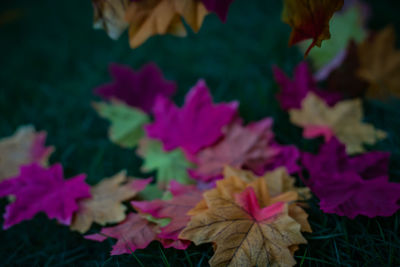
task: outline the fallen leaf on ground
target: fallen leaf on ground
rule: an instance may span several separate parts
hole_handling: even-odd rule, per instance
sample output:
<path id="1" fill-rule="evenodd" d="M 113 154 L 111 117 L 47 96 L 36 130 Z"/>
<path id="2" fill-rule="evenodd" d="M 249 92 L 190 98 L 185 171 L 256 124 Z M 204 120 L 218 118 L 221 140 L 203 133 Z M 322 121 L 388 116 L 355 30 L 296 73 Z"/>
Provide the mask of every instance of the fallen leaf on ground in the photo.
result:
<path id="1" fill-rule="evenodd" d="M 220 185 L 225 179 L 217 182 L 217 188 L 204 192 L 204 198 L 208 208 L 192 216 L 188 225 L 181 233 L 179 237 L 183 239 L 191 240 L 197 245 L 205 243 L 214 243 L 215 253 L 209 262 L 212 267 L 217 266 L 267 266 L 277 264 L 292 266 L 296 264 L 290 247 L 306 243 L 300 232 L 301 225 L 288 215 L 288 207 L 279 196 L 275 198 L 277 201 L 270 199 L 266 191 L 268 187 L 247 187 L 238 194 L 232 194 L 232 184 L 227 188 Z M 266 180 L 260 179 L 265 184 Z M 266 203 L 270 205 L 262 205 Z"/>
<path id="2" fill-rule="evenodd" d="M 110 121 L 111 125 L 109 129 L 109 137 L 111 141 L 123 147 L 132 148 L 136 146 L 141 138 L 144 136 L 144 125 L 149 122 L 149 118 L 147 114 L 144 113 L 140 110 L 126 105 L 118 102 L 114 102 L 110 104 L 106 103 L 94 103 L 93 105 L 96 110 L 100 116 Z"/>
<path id="3" fill-rule="evenodd" d="M 157 96 L 161 95 L 169 98 L 176 92 L 176 86 L 175 82 L 166 80 L 163 76 L 162 72 L 155 63 L 148 63 L 140 69 L 136 71 L 129 67 L 130 66 L 115 64 L 110 64 L 109 71 L 114 81 L 111 83 L 100 86 L 95 89 L 95 93 L 105 99 L 108 100 L 116 99 L 125 103 L 130 106 L 138 108 L 148 113 L 151 113 Z"/>
<path id="4" fill-rule="evenodd" d="M 183 0 L 148 0 L 146 1 L 139 1 L 131 2 L 127 10 L 125 18 L 130 23 L 129 35 L 131 48 L 136 48 L 152 36 L 170 33 L 180 36 L 187 34 L 181 18 L 182 16 L 186 23 L 190 26 L 193 31 L 197 32 L 200 28 L 207 13 L 207 10 L 202 3 L 194 0 L 181 1 Z"/>
<path id="5" fill-rule="evenodd" d="M 160 142 L 155 140 L 146 139 L 142 139 L 139 144 L 139 147 L 136 153 L 143 158 L 143 166 L 141 167 L 142 171 L 147 172 L 156 171 L 156 181 L 158 186 L 163 189 L 167 186 L 169 182 L 173 180 L 184 184 L 188 184 L 193 182 L 189 177 L 188 173 L 188 169 L 193 166 L 185 157 L 183 153 L 180 149 L 176 149 L 172 151 L 164 151 Z"/>
<path id="6" fill-rule="evenodd" d="M 126 30 L 129 24 L 125 19 L 125 14 L 129 4 L 129 0 L 92 0 L 94 11 L 94 25 L 93 25 L 95 29 L 104 29 L 111 39 L 118 39 L 122 33 Z"/>
<path id="7" fill-rule="evenodd" d="M 277 153 L 276 149 L 270 148 L 273 137 L 272 127 L 273 121 L 269 118 L 255 123 L 252 123 L 245 127 L 237 123 L 230 125 L 223 139 L 214 145 L 201 150 L 195 157 L 195 161 L 198 165 L 197 168 L 190 171 L 191 176 L 198 180 L 205 182 L 209 182 L 221 177 L 222 172 L 224 165 L 231 165 L 235 167 L 246 167 L 255 171 L 264 169 L 264 167 Z"/>
<path id="8" fill-rule="evenodd" d="M 20 167 L 35 162 L 45 166 L 51 154 L 54 150 L 54 147 L 45 147 L 47 133 L 44 131 L 40 132 L 36 132 L 33 126 L 23 126 L 18 128 L 14 135 L 0 139 L 0 181 L 18 175 Z"/>
<path id="9" fill-rule="evenodd" d="M 323 91 L 317 87 L 317 84 L 313 76 L 308 67 L 307 62 L 303 61 L 297 65 L 294 71 L 294 76 L 292 81 L 286 74 L 276 66 L 273 67 L 273 71 L 274 77 L 276 81 L 280 87 L 280 92 L 276 95 L 280 103 L 281 107 L 285 110 L 296 108 L 300 108 L 302 102 L 306 97 L 309 92 L 313 92 L 323 99 L 327 104 L 331 106 L 338 102 L 342 97 L 341 93 Z"/>
<path id="10" fill-rule="evenodd" d="M 309 93 L 302 103 L 302 108 L 289 110 L 290 118 L 291 122 L 303 128 L 303 136 L 307 138 L 313 138 L 324 135 L 325 141 L 329 141 L 334 135 L 346 145 L 347 154 L 359 153 L 365 151 L 363 144 L 373 145 L 378 141 L 386 137 L 386 133 L 380 130 L 375 129 L 373 125 L 362 122 L 363 114 L 362 104 L 360 99 L 349 100 L 338 102 L 334 107 L 329 107 L 319 97 L 312 93 Z"/>
<path id="11" fill-rule="evenodd" d="M 344 2 L 343 0 L 284 0 L 284 7 L 282 15 L 282 20 L 291 26 L 292 31 L 288 45 L 292 45 L 307 39 L 314 39 L 306 51 L 305 56 L 315 46 L 321 47 L 322 41 L 325 40 L 330 39 L 331 36 L 329 30 L 329 22 L 334 13 L 340 10 Z"/>
<path id="12" fill-rule="evenodd" d="M 172 102 L 164 97 L 158 96 L 154 109 L 155 121 L 145 127 L 149 137 L 161 140 L 165 149 L 170 150 L 180 147 L 188 154 L 194 154 L 203 148 L 211 145 L 217 141 L 223 134 L 223 127 L 229 124 L 237 113 L 237 102 L 218 104 L 213 104 L 211 95 L 204 81 L 200 80 L 189 92 L 186 96 L 184 106 L 180 109 Z"/>
<path id="13" fill-rule="evenodd" d="M 370 86 L 367 91 L 367 96 L 373 98 L 385 98 L 392 95 L 400 97 L 400 51 L 396 50 L 395 43 L 395 31 L 393 27 L 387 27 L 376 35 L 372 40 L 366 39 L 358 48 L 358 53 L 360 65 L 357 73 L 360 77 L 369 82 Z"/>
<path id="14" fill-rule="evenodd" d="M 79 202 L 79 209 L 75 214 L 70 229 L 85 233 L 89 228 L 95 222 L 103 226 L 108 223 L 117 223 L 123 221 L 126 216 L 125 214 L 126 208 L 121 202 L 132 199 L 140 191 L 144 189 L 151 180 L 152 179 L 128 179 L 125 171 L 123 171 L 110 178 L 102 180 L 99 184 L 92 187 L 90 191 L 92 196 L 91 198 L 85 199 Z"/>
<path id="15" fill-rule="evenodd" d="M 143 249 L 147 247 L 152 241 L 157 240 L 158 225 L 150 221 L 138 214 L 134 213 L 130 213 L 124 221 L 117 225 L 112 227 L 103 228 L 99 234 L 86 235 L 85 238 L 88 239 L 101 242 L 108 238 L 112 238 L 117 239 L 116 244 L 112 247 L 111 255 L 132 254 L 136 249 Z"/>
<path id="16" fill-rule="evenodd" d="M 61 224 L 70 225 L 73 215 L 78 209 L 78 202 L 83 199 L 90 197 L 90 188 L 84 181 L 86 176 L 82 174 L 67 180 L 63 179 L 63 170 L 61 164 L 55 164 L 47 169 L 42 167 L 37 164 L 27 165 L 22 167 L 18 176 L 8 179 L 0 183 L 0 197 L 11 196 L 15 196 L 15 201 L 7 205 L 5 210 L 3 228 L 6 229 L 25 220 L 31 220 L 38 212 L 44 212 L 51 219 L 57 219 Z"/>
<path id="17" fill-rule="evenodd" d="M 169 191 L 170 190 L 173 196 L 170 200 L 137 201 L 130 202 L 134 208 L 138 210 L 142 213 L 147 213 L 156 218 L 169 218 L 170 222 L 165 226 L 161 228 L 161 232 L 157 237 L 167 240 L 179 241 L 178 236 L 184 227 L 185 228 L 190 219 L 187 213 L 189 210 L 193 209 L 202 198 L 202 192 L 194 186 L 185 186 L 171 180 Z M 187 241 L 180 240 L 182 246 L 178 249 L 186 249 L 189 244 Z"/>

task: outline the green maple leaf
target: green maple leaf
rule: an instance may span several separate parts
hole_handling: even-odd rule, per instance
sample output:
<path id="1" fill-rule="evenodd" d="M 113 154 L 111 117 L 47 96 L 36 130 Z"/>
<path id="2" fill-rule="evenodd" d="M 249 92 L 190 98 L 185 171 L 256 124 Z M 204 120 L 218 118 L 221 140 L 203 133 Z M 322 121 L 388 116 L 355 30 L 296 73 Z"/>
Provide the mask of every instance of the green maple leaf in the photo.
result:
<path id="1" fill-rule="evenodd" d="M 148 115 L 138 109 L 128 106 L 122 103 L 114 102 L 110 104 L 106 103 L 94 103 L 93 105 L 100 116 L 110 121 L 111 125 L 109 129 L 109 137 L 111 141 L 123 147 L 132 148 L 136 146 L 141 138 L 144 136 L 144 130 L 143 128 L 144 124 L 148 123 L 149 119 Z"/>
<path id="2" fill-rule="evenodd" d="M 153 140 L 143 139 L 140 143 L 137 153 L 144 159 L 144 163 L 142 167 L 142 171 L 147 172 L 156 171 L 156 180 L 158 185 L 162 188 L 166 188 L 170 181 L 174 180 L 182 184 L 188 184 L 192 182 L 187 173 L 188 168 L 193 167 L 191 163 L 186 159 L 184 153 L 180 149 L 176 149 L 172 151 L 164 151 L 160 142 Z"/>

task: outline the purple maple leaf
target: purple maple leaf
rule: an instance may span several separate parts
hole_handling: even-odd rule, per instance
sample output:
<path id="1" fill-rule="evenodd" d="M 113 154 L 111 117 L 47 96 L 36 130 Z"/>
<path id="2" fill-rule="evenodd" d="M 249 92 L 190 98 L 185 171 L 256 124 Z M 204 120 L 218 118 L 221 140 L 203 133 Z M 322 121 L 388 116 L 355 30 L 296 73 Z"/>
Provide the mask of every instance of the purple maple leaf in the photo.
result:
<path id="1" fill-rule="evenodd" d="M 175 82 L 165 80 L 161 71 L 155 63 L 149 63 L 136 72 L 127 65 L 111 64 L 109 70 L 114 80 L 112 83 L 103 85 L 95 89 L 95 93 L 107 100 L 114 99 L 122 101 L 131 106 L 140 108 L 146 112 L 151 112 L 157 96 L 161 95 L 167 97 L 172 96 L 176 90 L 176 86 Z"/>
<path id="2" fill-rule="evenodd" d="M 9 204 L 6 208 L 3 228 L 6 229 L 25 220 L 31 220 L 37 213 L 42 212 L 46 213 L 48 217 L 56 219 L 62 224 L 69 225 L 74 212 L 78 210 L 78 205 L 77 201 L 83 198 L 90 197 L 90 188 L 84 181 L 86 176 L 82 174 L 67 180 L 63 180 L 63 170 L 61 164 L 56 164 L 47 169 L 37 164 L 30 165 L 21 167 L 19 175 L 8 180 L 3 181 L 0 185 L 0 197 L 11 195 L 15 196 L 15 201 Z"/>
<path id="3" fill-rule="evenodd" d="M 332 138 L 329 142 L 323 144 L 318 155 L 314 155 L 309 153 L 303 153 L 302 158 L 302 162 L 309 173 L 309 179 L 305 182 L 320 200 L 320 206 L 323 211 L 329 213 L 335 213 L 339 215 L 354 218 L 358 215 L 364 215 L 369 217 L 384 216 L 390 216 L 396 212 L 400 207 L 398 200 L 400 200 L 400 184 L 389 182 L 388 175 L 389 153 L 376 151 L 367 153 L 353 157 L 349 157 L 346 153 L 345 146 L 339 142 L 336 138 Z"/>
<path id="4" fill-rule="evenodd" d="M 277 95 L 277 97 L 281 105 L 284 110 L 295 109 L 300 109 L 302 100 L 306 97 L 309 92 L 314 92 L 320 97 L 325 100 L 328 105 L 332 106 L 342 99 L 342 95 L 340 93 L 323 91 L 317 87 L 316 82 L 311 73 L 306 62 L 302 62 L 297 65 L 294 72 L 294 76 L 293 80 L 287 77 L 285 73 L 277 67 L 275 65 L 272 70 L 276 81 L 279 85 L 281 90 Z"/>
<path id="5" fill-rule="evenodd" d="M 228 11 L 231 4 L 234 0 L 202 0 L 203 3 L 207 10 L 211 12 L 215 12 L 223 22 L 225 22 L 227 17 Z"/>
<path id="6" fill-rule="evenodd" d="M 149 137 L 158 139 L 162 141 L 165 149 L 170 150 L 180 147 L 184 149 L 189 155 L 197 153 L 201 148 L 209 146 L 216 142 L 223 134 L 223 127 L 231 122 L 237 112 L 238 103 L 236 102 L 218 104 L 214 105 L 210 94 L 205 82 L 201 79 L 190 91 L 186 96 L 184 106 L 180 109 L 172 102 L 165 97 L 159 96 L 157 99 L 153 110 L 155 119 L 154 122 L 146 126 L 146 130 Z"/>

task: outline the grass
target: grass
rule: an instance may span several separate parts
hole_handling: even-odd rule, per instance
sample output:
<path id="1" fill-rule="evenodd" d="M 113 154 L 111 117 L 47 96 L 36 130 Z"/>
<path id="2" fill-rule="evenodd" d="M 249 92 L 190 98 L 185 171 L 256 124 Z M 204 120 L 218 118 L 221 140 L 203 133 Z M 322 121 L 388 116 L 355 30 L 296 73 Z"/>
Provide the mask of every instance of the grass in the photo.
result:
<path id="1" fill-rule="evenodd" d="M 8 10 L 16 10 L 20 15 L 16 20 L 0 26 L 1 69 L 0 74 L 0 136 L 10 136 L 19 125 L 32 124 L 40 130 L 48 131 L 48 143 L 56 146 L 57 150 L 51 159 L 52 163 L 61 161 L 68 177 L 84 172 L 88 174 L 88 183 L 94 183 L 125 168 L 133 176 L 143 176 L 138 169 L 142 161 L 131 151 L 119 148 L 109 142 L 106 135 L 107 123 L 99 118 L 89 104 L 96 99 L 92 94 L 92 88 L 109 80 L 107 67 L 110 62 L 124 63 L 137 68 L 150 61 L 156 62 L 168 78 L 178 82 L 180 90 L 175 100 L 180 104 L 186 91 L 200 78 L 205 78 L 217 101 L 240 100 L 240 113 L 246 121 L 256 120 L 271 115 L 275 120 L 274 130 L 279 141 L 286 144 L 295 144 L 305 150 L 315 150 L 319 141 L 308 141 L 301 138 L 301 130 L 291 125 L 286 114 L 280 110 L 274 97 L 277 87 L 272 78 L 271 67 L 274 63 L 289 72 L 303 57 L 295 48 L 288 48 L 287 44 L 290 28 L 280 21 L 281 1 L 275 0 L 236 0 L 232 6 L 228 21 L 224 26 L 214 15 L 207 18 L 200 33 L 196 35 L 190 33 L 187 38 L 176 38 L 171 36 L 155 37 L 136 50 L 129 50 L 126 35 L 117 42 L 111 41 L 103 32 L 91 29 L 92 13 L 90 1 L 15 0 L 2 3 L 0 14 Z M 205 266 L 212 255 L 211 245 L 191 246 L 186 252 L 163 248 L 155 241 L 146 249 L 137 251 L 133 254 L 110 257 L 109 252 L 112 242 L 97 243 L 89 241 L 48 219 L 43 215 L 38 215 L 33 220 L 19 224 L 6 231 L 0 231 L 0 261 L 3 266 L 19 265 L 38 266 Z M 365 217 L 358 217 L 354 220 L 322 213 L 318 207 L 318 200 L 314 198 L 309 203 L 310 220 L 314 233 L 305 235 L 310 244 L 301 247 L 295 256 L 300 266 L 400 266 L 399 213 L 389 218 L 369 219 Z M 399 100 L 394 100 L 386 103 L 371 101 L 365 102 L 366 120 L 389 132 L 389 138 L 372 148 L 392 152 L 390 173 L 392 181 L 400 181 L 400 123 Z M 389 23 L 394 24 L 399 30 L 400 18 L 397 13 L 400 3 L 390 4 L 379 1 L 370 1 L 372 6 L 371 28 L 378 29 Z M 6 200 L 1 199 L 0 211 L 4 212 Z"/>

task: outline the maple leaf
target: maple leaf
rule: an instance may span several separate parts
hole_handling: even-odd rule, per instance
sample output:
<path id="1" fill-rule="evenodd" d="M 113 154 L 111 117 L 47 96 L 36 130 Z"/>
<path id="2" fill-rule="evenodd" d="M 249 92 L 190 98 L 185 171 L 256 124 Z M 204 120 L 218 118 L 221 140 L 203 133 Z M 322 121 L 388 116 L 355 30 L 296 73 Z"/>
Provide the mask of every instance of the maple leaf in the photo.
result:
<path id="1" fill-rule="evenodd" d="M 314 69 L 318 72 L 314 75 L 318 80 L 322 80 L 326 78 L 332 70 L 340 65 L 344 59 L 346 55 L 345 51 L 350 41 L 358 43 L 364 40 L 367 34 L 365 28 L 365 7 L 360 3 L 353 1 L 349 1 L 349 3 L 345 3 L 344 9 L 340 12 L 335 13 L 330 21 L 330 31 L 333 37 L 331 39 L 324 41 L 324 45 L 319 48 L 312 49 L 307 57 L 312 61 Z M 306 51 L 311 42 L 308 41 L 300 43 L 300 48 L 304 51 Z"/>
<path id="2" fill-rule="evenodd" d="M 322 41 L 325 40 L 330 39 L 329 24 L 330 19 L 336 11 L 340 10 L 344 2 L 343 0 L 284 0 L 284 7 L 282 15 L 282 20 L 291 26 L 292 30 L 289 42 L 289 46 L 307 39 L 314 39 L 304 54 L 307 55 L 311 49 L 315 46 L 321 47 Z"/>
<path id="3" fill-rule="evenodd" d="M 289 79 L 282 70 L 275 66 L 273 68 L 273 73 L 276 81 L 279 85 L 281 90 L 277 95 L 277 97 L 280 103 L 281 107 L 285 110 L 301 107 L 301 103 L 308 93 L 312 92 L 316 94 L 324 100 L 330 106 L 335 104 L 342 98 L 341 94 L 324 91 L 318 88 L 316 82 L 311 73 L 306 62 L 305 61 L 298 64 L 295 69 L 293 81 Z"/>
<path id="4" fill-rule="evenodd" d="M 125 13 L 129 4 L 129 0 L 92 0 L 94 11 L 94 25 L 93 25 L 95 29 L 104 29 L 111 39 L 118 39 L 120 36 L 127 28 L 129 24 L 125 19 Z"/>
<path id="5" fill-rule="evenodd" d="M 112 63 L 109 67 L 109 71 L 114 80 L 112 83 L 103 85 L 95 89 L 95 93 L 107 100 L 116 99 L 125 103 L 130 106 L 139 108 L 146 112 L 151 112 L 152 110 L 157 96 L 162 95 L 168 98 L 174 94 L 176 90 L 176 86 L 175 82 L 164 79 L 162 72 L 155 63 L 149 63 L 145 65 L 139 70 L 135 71 L 128 66 Z"/>
<path id="6" fill-rule="evenodd" d="M 139 179 L 129 180 L 126 174 L 126 170 L 121 172 L 108 179 L 103 179 L 98 185 L 91 187 L 91 198 L 80 201 L 78 210 L 75 214 L 70 229 L 84 233 L 89 229 L 93 222 L 103 225 L 110 223 L 117 223 L 123 221 L 125 218 L 126 207 L 120 202 L 132 199 L 138 192 L 144 189 L 151 180 L 152 179 Z"/>
<path id="7" fill-rule="evenodd" d="M 332 138 L 331 140 L 321 146 L 319 153 L 315 155 L 313 154 L 304 152 L 301 157 L 301 161 L 310 174 L 310 178 L 307 183 L 313 185 L 314 181 L 313 177 L 318 177 L 319 174 L 324 173 L 340 173 L 353 172 L 368 180 L 383 176 L 388 176 L 390 153 L 386 152 L 376 151 L 366 153 L 351 157 L 348 156 L 346 152 L 346 147 L 342 144 L 336 138 Z"/>
<path id="8" fill-rule="evenodd" d="M 335 106 L 331 108 L 326 105 L 322 99 L 310 92 L 302 103 L 302 109 L 299 110 L 295 109 L 289 110 L 290 118 L 291 122 L 299 126 L 303 127 L 303 136 L 307 138 L 313 138 L 319 136 L 324 136 L 327 142 L 331 137 L 335 136 L 346 145 L 347 153 L 352 154 L 362 152 L 365 150 L 363 146 L 364 143 L 372 145 L 379 140 L 386 137 L 386 133 L 380 130 L 377 130 L 370 124 L 362 122 L 363 111 L 360 99 L 349 100 L 338 102 Z"/>
<path id="9" fill-rule="evenodd" d="M 184 106 L 180 109 L 172 103 L 169 99 L 159 96 L 154 107 L 154 111 L 155 121 L 145 127 L 149 137 L 161 140 L 165 150 L 171 150 L 180 147 L 188 154 L 194 154 L 204 147 L 210 146 L 220 138 L 223 134 L 222 128 L 231 122 L 237 111 L 237 102 L 226 103 L 214 105 L 212 102 L 212 98 L 204 81 L 200 80 L 190 91 L 186 96 Z"/>
<path id="10" fill-rule="evenodd" d="M 78 201 L 84 198 L 90 197 L 89 187 L 84 181 L 86 176 L 82 174 L 67 180 L 63 180 L 63 170 L 61 164 L 56 164 L 47 169 L 35 164 L 21 167 L 20 174 L 17 176 L 0 183 L 0 197 L 11 195 L 15 197 L 15 201 L 7 205 L 4 217 L 4 221 L 3 228 L 6 229 L 25 220 L 32 219 L 38 212 L 45 212 L 50 219 L 56 218 L 61 224 L 69 225 L 74 212 L 78 211 Z"/>
<path id="11" fill-rule="evenodd" d="M 147 213 L 156 218 L 169 218 L 170 222 L 166 226 L 162 227 L 158 237 L 165 240 L 179 241 L 178 236 L 184 227 L 185 228 L 191 217 L 187 215 L 187 212 L 195 207 L 198 202 L 202 199 L 202 191 L 193 186 L 185 186 L 173 181 L 171 181 L 169 189 L 173 195 L 172 199 L 168 200 L 138 201 L 131 202 L 134 208 L 143 213 Z M 178 247 L 180 249 L 185 249 L 189 246 L 189 242 L 181 240 L 182 246 Z"/>
<path id="12" fill-rule="evenodd" d="M 137 249 L 142 249 L 147 247 L 152 241 L 157 240 L 157 233 L 158 225 L 150 221 L 138 214 L 132 213 L 127 215 L 125 220 L 116 226 L 103 228 L 99 234 L 86 235 L 85 238 L 88 239 L 101 242 L 108 238 L 118 239 L 112 250 L 111 255 L 131 254 Z"/>
<path id="13" fill-rule="evenodd" d="M 358 54 L 360 66 L 357 72 L 360 77 L 369 82 L 370 86 L 367 91 L 367 96 L 374 98 L 384 98 L 390 95 L 400 96 L 400 51 L 396 50 L 395 45 L 395 31 L 393 27 L 387 27 L 376 35 L 372 41 L 367 40 L 360 44 L 358 48 Z"/>
<path id="14" fill-rule="evenodd" d="M 262 173 L 256 171 L 256 174 L 261 174 L 265 172 L 265 171 L 269 171 L 274 170 L 280 167 L 285 167 L 290 174 L 293 174 L 299 172 L 301 168 L 298 164 L 298 160 L 300 159 L 300 151 L 296 146 L 292 145 L 281 145 L 276 143 L 271 145 L 270 149 L 276 150 L 276 154 L 271 161 L 267 162 L 267 163 Z"/>
<path id="15" fill-rule="evenodd" d="M 283 202 L 279 202 L 266 206 L 260 206 L 255 190 L 250 186 L 243 191 L 232 198 L 230 192 L 226 192 L 223 188 L 219 188 L 222 192 L 216 195 L 213 190 L 205 192 L 204 196 L 208 209 L 192 217 L 188 225 L 181 233 L 179 237 L 193 241 L 197 245 L 212 242 L 216 245 L 215 253 L 209 262 L 212 267 L 217 266 L 267 266 L 278 264 L 285 266 L 292 266 L 296 264 L 289 247 L 307 242 L 300 233 L 300 225 L 288 215 L 287 205 Z"/>
<path id="16" fill-rule="evenodd" d="M 396 212 L 400 207 L 397 202 L 400 198 L 399 192 L 400 188 L 400 184 L 390 183 L 388 180 L 389 153 L 376 151 L 363 154 L 353 157 L 346 156 L 345 146 L 336 139 L 334 139 L 321 146 L 319 154 L 315 155 L 308 153 L 304 153 L 302 157 L 302 163 L 308 171 L 309 177 L 305 182 L 320 200 L 320 206 L 323 211 L 329 213 L 335 213 L 341 216 L 346 216 L 350 218 L 354 218 L 358 215 L 364 215 L 369 217 L 384 216 L 390 216 Z"/>
<path id="17" fill-rule="evenodd" d="M 139 147 L 136 153 L 143 158 L 144 162 L 142 167 L 142 171 L 146 172 L 157 171 L 157 185 L 161 188 L 165 188 L 169 182 L 169 181 L 174 180 L 184 184 L 187 184 L 192 182 L 189 177 L 188 170 L 192 165 L 185 157 L 183 153 L 180 149 L 176 149 L 172 151 L 167 152 L 162 149 L 162 144 L 158 141 L 147 139 L 142 139 L 139 144 Z"/>
<path id="18" fill-rule="evenodd" d="M 219 178 L 225 165 L 231 165 L 235 167 L 247 167 L 253 170 L 263 170 L 266 162 L 272 158 L 277 152 L 273 149 L 268 149 L 273 137 L 272 126 L 273 120 L 268 118 L 259 122 L 253 123 L 245 127 L 235 123 L 228 127 L 227 132 L 223 139 L 214 145 L 201 150 L 195 157 L 195 161 L 199 166 L 195 169 L 190 171 L 191 176 L 201 181 L 208 182 Z"/>
<path id="19" fill-rule="evenodd" d="M 143 128 L 145 124 L 149 122 L 149 117 L 144 113 L 138 109 L 114 101 L 112 104 L 102 103 L 94 103 L 93 105 L 96 110 L 100 116 L 104 118 L 109 120 L 111 124 L 109 131 L 109 137 L 111 141 L 123 147 L 132 148 L 136 146 L 141 138 L 144 136 L 144 132 Z"/>
<path id="20" fill-rule="evenodd" d="M 201 0 L 204 5 L 207 9 L 207 10 L 211 12 L 215 12 L 222 21 L 226 21 L 227 16 L 229 8 L 229 7 L 234 0 Z"/>
<path id="21" fill-rule="evenodd" d="M 14 135 L 0 139 L 0 181 L 18 175 L 20 166 L 36 162 L 42 165 L 47 165 L 48 158 L 55 149 L 52 147 L 45 147 L 47 133 L 43 131 L 41 132 L 35 132 L 34 126 L 23 126 L 18 128 Z"/>
<path id="22" fill-rule="evenodd" d="M 153 35 L 171 33 L 180 36 L 186 35 L 186 32 L 181 17 L 183 17 L 187 24 L 191 27 L 193 31 L 197 32 L 200 28 L 204 19 L 208 12 L 202 3 L 197 1 L 191 0 L 184 1 L 180 0 L 149 0 L 145 1 L 139 1 L 131 2 L 125 16 L 130 25 L 129 33 L 130 39 L 130 46 L 135 49 Z"/>

